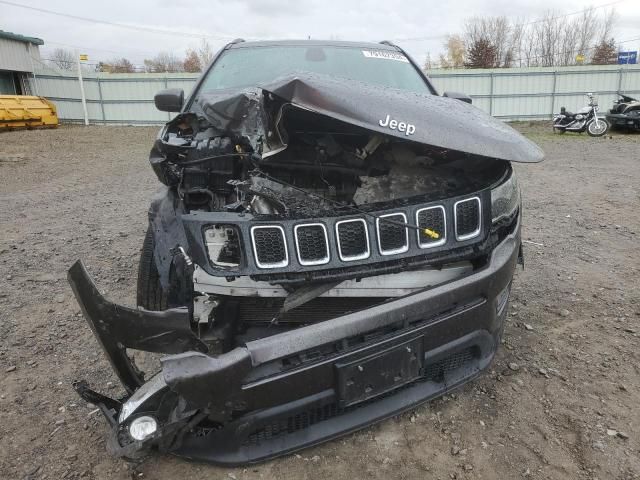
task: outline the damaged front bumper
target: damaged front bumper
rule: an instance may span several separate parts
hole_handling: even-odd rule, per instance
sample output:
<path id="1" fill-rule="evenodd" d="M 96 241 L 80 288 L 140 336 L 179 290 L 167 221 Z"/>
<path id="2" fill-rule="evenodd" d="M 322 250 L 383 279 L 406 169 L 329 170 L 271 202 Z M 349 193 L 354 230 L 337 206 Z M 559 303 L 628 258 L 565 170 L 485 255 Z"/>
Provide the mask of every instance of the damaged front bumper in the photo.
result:
<path id="1" fill-rule="evenodd" d="M 520 223 L 494 248 L 486 265 L 470 275 L 353 313 L 252 341 L 221 355 L 207 356 L 205 346 L 191 331 L 187 309 L 174 309 L 158 312 L 127 308 L 108 302 L 97 290 L 80 261 L 69 270 L 69 279 L 87 320 L 130 396 L 120 400 L 109 399 L 91 390 L 82 382 L 75 387 L 84 399 L 99 406 L 112 426 L 110 451 L 126 457 L 136 457 L 154 448 L 195 460 L 230 465 L 261 461 L 348 433 L 411 408 L 448 391 L 476 376 L 490 364 L 500 341 L 513 272 L 520 255 Z M 146 382 L 125 353 L 128 348 L 173 354 L 162 359 L 162 371 Z M 133 439 L 130 426 L 140 417 L 151 418 L 156 425 L 145 438 Z"/>

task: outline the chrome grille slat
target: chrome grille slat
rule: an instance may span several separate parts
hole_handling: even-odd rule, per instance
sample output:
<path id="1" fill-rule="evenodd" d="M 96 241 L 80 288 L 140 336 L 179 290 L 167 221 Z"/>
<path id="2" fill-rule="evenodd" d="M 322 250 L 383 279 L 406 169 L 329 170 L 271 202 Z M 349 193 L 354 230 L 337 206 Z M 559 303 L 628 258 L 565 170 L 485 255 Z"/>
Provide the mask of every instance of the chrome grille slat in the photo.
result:
<path id="1" fill-rule="evenodd" d="M 288 251 L 284 228 L 278 225 L 271 225 L 267 226 L 255 226 L 251 228 L 251 237 L 256 263 L 259 268 L 280 268 L 285 267 L 289 264 Z"/>
<path id="2" fill-rule="evenodd" d="M 409 246 L 408 229 L 399 225 L 396 222 L 407 224 L 407 218 L 405 214 L 401 212 L 379 215 L 376 221 L 376 226 L 378 241 L 379 251 L 381 255 L 390 255 L 402 253 L 408 251 Z"/>
<path id="3" fill-rule="evenodd" d="M 360 218 L 337 221 L 335 226 L 336 232 L 336 238 L 340 259 L 345 262 L 365 259 L 370 256 L 370 246 L 368 229 L 366 221 Z"/>
<path id="4" fill-rule="evenodd" d="M 481 202 L 479 197 L 473 197 L 458 201 L 454 205 L 454 220 L 456 240 L 461 241 L 474 238 L 480 234 L 482 217 L 481 206 Z"/>
<path id="5" fill-rule="evenodd" d="M 299 224 L 294 227 L 294 233 L 298 259 L 301 265 L 320 265 L 328 263 L 330 259 L 328 239 L 327 231 L 325 225 L 321 223 L 309 223 L 307 224 Z"/>
<path id="6" fill-rule="evenodd" d="M 416 211 L 416 225 L 421 229 L 417 231 L 417 239 L 419 247 L 423 249 L 436 247 L 442 245 L 446 242 L 446 213 L 443 205 L 437 205 L 420 209 Z M 433 238 L 424 233 L 423 229 L 429 229 L 439 234 L 439 238 Z"/>

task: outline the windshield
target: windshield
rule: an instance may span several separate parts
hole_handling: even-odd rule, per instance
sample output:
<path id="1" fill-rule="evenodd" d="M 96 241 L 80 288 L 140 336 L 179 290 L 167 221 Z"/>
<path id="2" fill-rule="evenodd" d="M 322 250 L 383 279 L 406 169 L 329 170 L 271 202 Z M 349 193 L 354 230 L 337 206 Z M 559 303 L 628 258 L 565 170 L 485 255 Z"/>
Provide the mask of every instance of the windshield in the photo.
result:
<path id="1" fill-rule="evenodd" d="M 302 72 L 309 72 L 337 76 L 372 84 L 426 94 L 432 93 L 424 80 L 405 56 L 400 52 L 391 50 L 333 46 L 267 46 L 263 47 L 236 48 L 225 51 L 207 74 L 200 89 L 200 92 L 239 87 L 259 86 L 284 75 Z"/>

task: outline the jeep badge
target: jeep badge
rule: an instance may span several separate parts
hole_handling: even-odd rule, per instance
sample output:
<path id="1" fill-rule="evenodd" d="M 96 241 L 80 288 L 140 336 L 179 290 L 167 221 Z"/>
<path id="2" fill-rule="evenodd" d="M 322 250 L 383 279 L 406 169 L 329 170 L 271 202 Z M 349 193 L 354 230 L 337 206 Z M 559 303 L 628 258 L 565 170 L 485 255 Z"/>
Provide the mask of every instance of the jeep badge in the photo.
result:
<path id="1" fill-rule="evenodd" d="M 397 130 L 401 132 L 404 132 L 406 136 L 413 135 L 415 132 L 415 125 L 409 123 L 403 122 L 399 122 L 396 120 L 390 118 L 390 115 L 387 115 L 385 119 L 379 121 L 379 125 L 383 127 L 387 127 L 393 130 Z"/>

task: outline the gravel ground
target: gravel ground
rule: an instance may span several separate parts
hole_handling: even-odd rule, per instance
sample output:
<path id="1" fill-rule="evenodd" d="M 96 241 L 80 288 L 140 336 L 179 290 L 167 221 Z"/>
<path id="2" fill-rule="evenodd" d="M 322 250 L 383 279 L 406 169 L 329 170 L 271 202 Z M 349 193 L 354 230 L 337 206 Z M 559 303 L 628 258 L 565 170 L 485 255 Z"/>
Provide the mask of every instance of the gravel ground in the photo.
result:
<path id="1" fill-rule="evenodd" d="M 283 479 L 343 478 L 469 479 L 474 478 L 627 479 L 640 477 L 639 283 L 640 185 L 640 135 L 593 139 L 583 135 L 552 136 L 548 127 L 521 124 L 517 127 L 543 147 L 548 157 L 543 164 L 517 166 L 523 189 L 525 209 L 524 231 L 526 268 L 517 272 L 504 342 L 490 373 L 450 395 L 358 433 L 273 461 L 245 469 L 222 469 L 157 455 L 136 466 L 105 454 L 105 421 L 72 392 L 71 381 L 83 378 L 112 396 L 122 391 L 78 309 L 65 278 L 66 270 L 76 258 L 83 258 L 101 288 L 113 300 L 133 305 L 138 254 L 146 226 L 147 203 L 158 184 L 148 165 L 147 154 L 157 129 L 137 127 L 62 127 L 56 130 L 25 131 L 0 134 L 0 478 L 76 479 L 182 478 Z"/>

